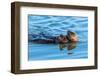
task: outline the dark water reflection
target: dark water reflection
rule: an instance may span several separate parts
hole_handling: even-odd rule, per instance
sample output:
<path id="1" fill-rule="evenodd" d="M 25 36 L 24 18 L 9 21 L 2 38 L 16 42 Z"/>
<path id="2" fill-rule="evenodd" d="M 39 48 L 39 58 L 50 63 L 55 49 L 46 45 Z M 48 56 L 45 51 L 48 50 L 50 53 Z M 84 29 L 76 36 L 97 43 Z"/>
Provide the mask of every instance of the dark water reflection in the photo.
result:
<path id="1" fill-rule="evenodd" d="M 77 42 L 70 42 L 66 44 L 63 43 L 59 44 L 59 47 L 60 51 L 63 51 L 65 47 L 67 52 L 68 50 L 68 55 L 73 54 L 73 51 L 72 50 L 76 48 L 77 44 Z"/>

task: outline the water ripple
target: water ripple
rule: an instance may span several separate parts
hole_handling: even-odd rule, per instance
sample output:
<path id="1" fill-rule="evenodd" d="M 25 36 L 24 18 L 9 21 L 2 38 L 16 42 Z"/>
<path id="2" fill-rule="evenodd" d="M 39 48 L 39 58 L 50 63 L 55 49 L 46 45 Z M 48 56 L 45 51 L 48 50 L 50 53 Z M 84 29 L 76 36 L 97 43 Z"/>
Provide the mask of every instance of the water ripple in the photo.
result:
<path id="1" fill-rule="evenodd" d="M 44 36 L 43 34 L 50 36 L 60 36 L 58 35 L 63 34 L 65 35 L 68 30 L 70 30 L 76 32 L 77 36 L 78 34 L 79 40 L 83 40 L 84 42 L 84 38 L 86 40 L 88 40 L 87 33 L 88 35 L 88 17 L 71 16 L 54 16 L 40 15 L 29 15 L 28 18 L 28 28 L 29 32 L 28 30 L 29 35 L 33 35 L 28 38 L 31 40 L 41 37 L 39 35 Z M 36 33 L 37 35 L 35 35 Z M 34 35 L 36 36 L 33 36 Z"/>

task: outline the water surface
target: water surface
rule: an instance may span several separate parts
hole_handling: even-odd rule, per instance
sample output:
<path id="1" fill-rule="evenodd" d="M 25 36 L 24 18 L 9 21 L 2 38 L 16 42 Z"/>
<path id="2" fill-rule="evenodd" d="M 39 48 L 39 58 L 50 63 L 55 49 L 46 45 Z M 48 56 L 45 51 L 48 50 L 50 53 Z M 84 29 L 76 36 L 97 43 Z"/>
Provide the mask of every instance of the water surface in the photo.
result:
<path id="1" fill-rule="evenodd" d="M 65 59 L 81 59 L 88 58 L 88 42 L 87 44 L 88 40 L 88 17 L 72 16 L 56 16 L 40 15 L 29 15 L 28 18 L 28 41 L 29 39 L 28 48 L 28 58 L 30 61 L 35 60 L 48 60 Z M 37 44 L 32 42 L 32 40 L 39 39 L 51 39 L 52 37 L 56 37 L 60 35 L 61 34 L 66 35 L 68 30 L 75 32 L 77 34 L 79 41 L 77 43 L 73 44 L 74 43 L 70 44 L 61 45 L 59 44 Z M 71 47 L 68 47 L 69 46 Z"/>

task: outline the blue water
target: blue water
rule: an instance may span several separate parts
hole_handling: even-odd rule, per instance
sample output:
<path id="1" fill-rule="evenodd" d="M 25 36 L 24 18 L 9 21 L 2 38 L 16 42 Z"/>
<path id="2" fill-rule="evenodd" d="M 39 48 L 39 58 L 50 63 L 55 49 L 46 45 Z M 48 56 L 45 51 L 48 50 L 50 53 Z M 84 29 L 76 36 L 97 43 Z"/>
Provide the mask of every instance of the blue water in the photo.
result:
<path id="1" fill-rule="evenodd" d="M 55 16 L 39 15 L 29 15 L 28 18 L 28 41 L 29 39 L 28 48 L 28 59 L 29 61 L 36 60 L 47 60 L 64 59 L 79 59 L 88 58 L 88 17 L 72 16 Z M 58 44 L 38 44 L 31 42 L 32 40 L 39 39 L 50 39 L 48 38 L 59 36 L 61 34 L 66 35 L 66 33 L 69 29 L 70 30 L 76 33 L 78 37 L 79 41 L 76 43 L 70 43 L 62 45 Z"/>

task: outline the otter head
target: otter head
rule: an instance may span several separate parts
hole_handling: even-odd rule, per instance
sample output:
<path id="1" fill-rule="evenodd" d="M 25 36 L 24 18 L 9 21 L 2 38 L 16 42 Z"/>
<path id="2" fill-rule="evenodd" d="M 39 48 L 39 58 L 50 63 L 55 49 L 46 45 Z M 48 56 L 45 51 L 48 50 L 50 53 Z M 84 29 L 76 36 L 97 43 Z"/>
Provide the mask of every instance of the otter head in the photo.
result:
<path id="1" fill-rule="evenodd" d="M 73 42 L 77 42 L 78 40 L 78 39 L 75 33 L 71 31 L 68 31 L 67 34 L 69 40 Z"/>

